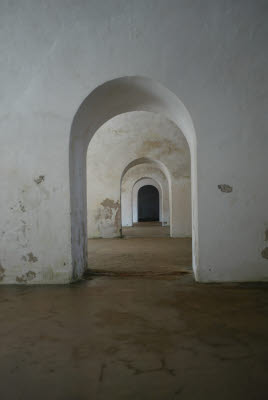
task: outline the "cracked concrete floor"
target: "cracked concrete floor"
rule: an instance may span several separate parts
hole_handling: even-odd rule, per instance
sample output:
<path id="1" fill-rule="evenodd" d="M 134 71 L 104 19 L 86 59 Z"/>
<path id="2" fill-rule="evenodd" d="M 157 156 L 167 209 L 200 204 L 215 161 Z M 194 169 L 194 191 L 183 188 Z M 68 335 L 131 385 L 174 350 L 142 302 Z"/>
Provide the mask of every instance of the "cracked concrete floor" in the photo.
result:
<path id="1" fill-rule="evenodd" d="M 1 287 L 0 292 L 1 321 L 0 330 L 0 398 L 5 400 L 14 399 L 55 399 L 59 400 L 114 399 L 158 400 L 181 399 L 232 400 L 263 399 L 267 397 L 268 378 L 268 288 L 266 284 L 254 284 L 204 285 L 194 283 L 190 273 L 183 275 L 172 275 L 136 277 L 132 276 L 98 277 L 68 286 L 30 287 L 23 286 Z M 140 246 L 140 252 L 154 248 L 162 262 L 167 257 L 165 245 L 161 247 L 155 238 Z M 135 245 L 127 242 L 136 239 L 122 240 L 129 249 Z M 104 262 L 108 261 L 104 250 Z M 131 260 L 127 267 L 131 268 Z M 116 243 L 120 240 L 110 240 Z"/>

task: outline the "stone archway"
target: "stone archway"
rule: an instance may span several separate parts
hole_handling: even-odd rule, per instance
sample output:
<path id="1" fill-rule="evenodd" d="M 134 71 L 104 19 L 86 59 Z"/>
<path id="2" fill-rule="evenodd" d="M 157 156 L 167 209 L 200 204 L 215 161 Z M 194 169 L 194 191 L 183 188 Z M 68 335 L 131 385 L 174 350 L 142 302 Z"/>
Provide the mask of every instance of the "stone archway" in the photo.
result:
<path id="1" fill-rule="evenodd" d="M 185 136 L 190 149 L 191 159 L 192 212 L 193 261 L 193 271 L 198 281 L 198 212 L 197 189 L 197 160 L 196 135 L 191 117 L 183 104 L 176 95 L 162 85 L 148 78 L 134 76 L 120 78 L 109 81 L 98 87 L 83 101 L 74 117 L 71 129 L 69 158 L 70 168 L 71 222 L 71 231 L 73 274 L 73 279 L 77 279 L 82 276 L 87 265 L 86 200 L 86 153 L 89 142 L 98 128 L 114 116 L 131 111 L 148 111 L 156 113 L 162 113 L 179 127 Z"/>

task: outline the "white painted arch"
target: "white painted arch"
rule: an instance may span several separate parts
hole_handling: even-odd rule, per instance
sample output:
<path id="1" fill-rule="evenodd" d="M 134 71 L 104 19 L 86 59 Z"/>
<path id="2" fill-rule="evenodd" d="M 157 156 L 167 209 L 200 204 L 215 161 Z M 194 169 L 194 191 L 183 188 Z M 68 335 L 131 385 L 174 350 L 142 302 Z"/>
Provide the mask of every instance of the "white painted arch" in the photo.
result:
<path id="1" fill-rule="evenodd" d="M 133 197 L 133 186 L 142 179 L 152 179 L 152 181 L 157 183 L 160 188 L 161 194 L 160 198 L 161 202 L 161 209 L 160 216 L 164 218 L 165 225 L 169 225 L 170 221 L 170 212 L 172 195 L 170 197 L 171 189 L 171 177 L 168 168 L 160 161 L 147 158 L 140 158 L 134 160 L 126 166 L 121 177 L 120 191 L 121 193 L 121 219 L 122 227 L 127 226 L 132 226 L 133 222 L 137 222 L 134 217 L 137 214 L 132 206 L 133 206 L 136 201 Z"/>
<path id="2" fill-rule="evenodd" d="M 146 157 L 141 157 L 133 160 L 124 168 L 121 180 L 121 188 L 120 192 L 124 194 L 123 190 L 123 184 L 126 176 L 136 167 L 147 164 L 156 167 L 164 176 L 167 182 L 168 202 L 170 233 L 170 237 L 188 237 L 192 236 L 191 227 L 191 212 L 190 189 L 190 181 L 188 177 L 181 177 L 177 183 L 167 166 L 161 161 Z"/>
<path id="3" fill-rule="evenodd" d="M 75 115 L 72 123 L 70 136 L 69 151 L 71 211 L 71 230 L 73 273 L 73 279 L 80 278 L 83 274 L 87 264 L 86 203 L 86 155 L 89 142 L 98 128 L 114 116 L 131 111 L 147 111 L 163 114 L 177 125 L 185 136 L 190 149 L 191 159 L 192 225 L 193 249 L 193 268 L 196 280 L 198 280 L 198 212 L 197 185 L 197 153 L 196 134 L 191 116 L 184 105 L 175 94 L 161 84 L 149 78 L 137 76 L 132 76 L 114 79 L 99 86 L 89 94 L 80 106 Z"/>

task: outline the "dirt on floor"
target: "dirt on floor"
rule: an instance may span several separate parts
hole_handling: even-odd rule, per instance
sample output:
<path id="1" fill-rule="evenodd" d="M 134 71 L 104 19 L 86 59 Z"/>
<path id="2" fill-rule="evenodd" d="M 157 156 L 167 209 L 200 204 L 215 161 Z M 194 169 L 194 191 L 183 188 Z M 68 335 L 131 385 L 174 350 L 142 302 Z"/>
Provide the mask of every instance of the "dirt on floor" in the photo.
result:
<path id="1" fill-rule="evenodd" d="M 1 313 L 0 336 L 0 398 L 4 400 L 48 400 L 173 400 L 216 400 L 257 400 L 266 398 L 268 389 L 267 369 L 268 363 L 268 284 L 195 284 L 191 273 L 169 275 L 155 276 L 93 276 L 79 283 L 65 286 L 16 286 L 0 288 L 0 307 Z M 173 271 L 190 266 L 190 241 L 163 238 L 140 241 L 135 239 L 114 239 L 112 244 L 107 240 L 96 240 L 93 247 L 89 243 L 90 257 L 93 267 L 114 270 L 131 267 L 135 271 L 161 270 L 166 269 Z"/>
<path id="2" fill-rule="evenodd" d="M 123 237 L 127 238 L 140 237 L 151 237 L 149 238 L 158 237 L 169 237 L 170 235 L 170 227 L 168 226 L 164 226 L 159 222 L 141 222 L 133 224 L 133 227 L 123 227 L 122 230 Z"/>
<path id="3" fill-rule="evenodd" d="M 1 324 L 0 329 L 0 374 L 1 378 L 0 398 L 5 400 L 16 399 L 63 400 L 109 399 L 162 400 L 171 399 L 242 400 L 265 399 L 268 388 L 267 372 L 268 358 L 268 285 L 205 285 L 195 284 L 189 274 L 171 279 L 100 277 L 72 285 L 52 287 L 1 287 L 0 294 Z"/>

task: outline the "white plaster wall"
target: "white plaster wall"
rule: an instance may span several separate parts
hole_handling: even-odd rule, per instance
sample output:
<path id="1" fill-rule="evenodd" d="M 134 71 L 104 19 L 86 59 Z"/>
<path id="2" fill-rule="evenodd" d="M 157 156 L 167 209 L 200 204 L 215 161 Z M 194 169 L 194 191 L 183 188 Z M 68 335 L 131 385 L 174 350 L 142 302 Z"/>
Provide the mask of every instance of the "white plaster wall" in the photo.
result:
<path id="1" fill-rule="evenodd" d="M 185 190 L 180 193 L 176 188 L 182 177 L 190 182 L 190 159 L 189 148 L 185 138 L 176 125 L 159 114 L 144 112 L 133 112 L 120 115 L 110 120 L 98 130 L 89 144 L 87 156 L 87 205 L 88 237 L 113 237 L 120 236 L 121 223 L 120 218 L 120 185 L 123 172 L 126 166 L 132 161 L 144 157 L 162 162 L 168 170 L 171 178 L 172 186 L 171 190 L 173 209 L 178 203 L 181 208 L 188 200 L 189 204 L 179 214 L 174 212 L 172 236 L 185 236 L 185 226 L 188 220 L 188 235 L 191 235 L 191 200 L 189 196 L 183 200 L 179 198 L 186 196 Z M 163 181 L 164 174 L 156 165 L 140 164 L 129 169 L 124 176 L 122 183 L 123 193 L 126 180 L 132 178 L 132 186 L 143 174 L 146 170 L 152 174 L 157 170 Z M 131 201 L 131 193 L 129 189 L 129 205 Z M 122 216 L 125 220 L 125 210 Z M 165 193 L 165 197 L 170 195 Z"/>
<path id="2" fill-rule="evenodd" d="M 266 231 L 268 226 L 267 208 L 268 196 L 267 173 L 268 123 L 267 119 L 268 55 L 267 39 L 268 33 L 268 5 L 266 0 L 205 0 L 201 2 L 162 0 L 133 1 L 129 0 L 49 1 L 28 0 L 11 2 L 5 0 L 0 3 L 1 90 L 0 95 L 0 283 L 63 283 L 71 280 L 73 271 L 71 247 L 69 161 L 70 128 L 75 112 L 84 99 L 100 84 L 116 77 L 134 75 L 146 76 L 160 82 L 182 100 L 192 117 L 196 130 L 197 144 L 198 198 L 199 272 L 198 279 L 203 281 L 268 280 L 268 261 L 264 250 L 268 247 Z M 234 190 L 229 193 L 220 192 L 218 184 L 230 184 Z M 37 184 L 39 176 L 46 176 L 41 183 Z"/>
<path id="3" fill-rule="evenodd" d="M 180 177 L 180 178 L 171 182 L 172 204 L 172 221 L 174 221 L 172 225 L 172 237 L 188 237 L 192 235 L 191 228 L 191 183 L 189 178 L 185 177 Z"/>

